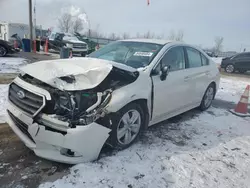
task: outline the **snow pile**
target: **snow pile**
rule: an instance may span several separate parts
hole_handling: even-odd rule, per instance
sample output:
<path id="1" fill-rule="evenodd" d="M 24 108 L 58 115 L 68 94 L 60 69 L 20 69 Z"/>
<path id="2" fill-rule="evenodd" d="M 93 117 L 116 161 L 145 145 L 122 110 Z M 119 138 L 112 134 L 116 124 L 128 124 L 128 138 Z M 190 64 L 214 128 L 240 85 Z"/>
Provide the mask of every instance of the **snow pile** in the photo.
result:
<path id="1" fill-rule="evenodd" d="M 7 97 L 8 85 L 2 84 L 0 84 L 0 123 L 4 123 L 5 121 L 6 105 Z"/>
<path id="2" fill-rule="evenodd" d="M 19 68 L 22 66 L 27 64 L 28 62 L 29 64 L 29 60 L 22 58 L 15 58 L 7 57 L 5 58 L 0 58 L 0 73 L 17 73 L 19 72 Z"/>
<path id="3" fill-rule="evenodd" d="M 220 81 L 220 85 L 218 93 L 216 95 L 216 99 L 224 100 L 225 101 L 229 101 L 234 103 L 238 103 L 242 94 L 243 94 L 245 89 L 249 83 L 250 82 L 241 81 L 229 79 L 221 78 Z"/>
<path id="4" fill-rule="evenodd" d="M 101 159 L 96 162 L 76 165 L 71 168 L 70 174 L 54 182 L 48 182 L 40 185 L 40 188 L 47 188 L 52 187 L 56 188 L 77 187 L 109 188 L 113 187 L 126 188 L 150 188 L 165 187 L 178 188 L 197 187 L 201 188 L 216 187 L 247 187 L 250 183 L 250 169 L 245 167 L 250 166 L 250 118 L 240 118 L 223 109 L 212 107 L 204 113 L 194 110 L 178 117 L 183 120 L 176 123 L 174 119 L 161 123 L 150 128 L 140 141 L 124 151 L 107 153 L 103 153 Z M 239 82 L 226 79 L 222 79 L 218 99 L 230 102 L 239 100 L 239 96 L 243 93 L 246 82 Z"/>

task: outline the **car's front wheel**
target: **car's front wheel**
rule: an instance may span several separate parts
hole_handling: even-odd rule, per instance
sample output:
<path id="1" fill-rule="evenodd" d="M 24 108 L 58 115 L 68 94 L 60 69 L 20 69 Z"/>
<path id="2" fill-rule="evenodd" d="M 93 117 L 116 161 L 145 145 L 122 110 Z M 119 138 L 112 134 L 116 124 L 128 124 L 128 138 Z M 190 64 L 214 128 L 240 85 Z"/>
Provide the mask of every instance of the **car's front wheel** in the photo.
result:
<path id="1" fill-rule="evenodd" d="M 235 70 L 235 68 L 233 64 L 229 64 L 225 67 L 225 71 L 228 73 L 233 73 Z"/>
<path id="2" fill-rule="evenodd" d="M 7 52 L 7 49 L 3 46 L 0 45 L 0 57 L 2 57 L 6 56 Z"/>
<path id="3" fill-rule="evenodd" d="M 211 105 L 215 95 L 215 86 L 212 82 L 208 87 L 207 90 L 206 90 L 200 105 L 200 109 L 203 111 L 208 109 Z"/>
<path id="4" fill-rule="evenodd" d="M 128 147 L 132 144 L 133 144 L 140 134 L 143 127 L 144 127 L 145 123 L 145 116 L 143 110 L 139 104 L 135 103 L 131 103 L 126 106 L 120 110 L 116 113 L 115 117 L 111 118 L 113 119 L 112 123 L 111 140 L 111 145 L 116 148 L 119 149 L 124 149 Z"/>

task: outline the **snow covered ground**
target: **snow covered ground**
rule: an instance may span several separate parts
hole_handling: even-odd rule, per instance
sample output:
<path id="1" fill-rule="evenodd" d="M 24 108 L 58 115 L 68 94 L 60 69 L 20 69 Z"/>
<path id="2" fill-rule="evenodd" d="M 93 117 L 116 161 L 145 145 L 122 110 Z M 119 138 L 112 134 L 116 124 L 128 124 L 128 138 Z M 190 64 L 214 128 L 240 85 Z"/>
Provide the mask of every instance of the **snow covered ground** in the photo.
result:
<path id="1" fill-rule="evenodd" d="M 228 112 L 228 109 L 212 107 L 204 113 L 196 112 L 188 112 L 180 116 L 185 121 L 176 121 L 179 123 L 173 123 L 163 122 L 149 129 L 139 142 L 124 151 L 117 152 L 115 151 L 108 154 L 103 153 L 101 159 L 95 162 L 76 165 L 70 169 L 70 174 L 54 182 L 48 182 L 40 185 L 40 188 L 47 188 L 51 187 L 56 188 L 72 187 L 77 188 L 109 188 L 114 187 L 125 188 L 160 188 L 164 187 L 179 188 L 188 188 L 195 187 L 199 188 L 228 187 L 233 187 L 245 188 L 249 187 L 250 181 L 250 169 L 246 167 L 250 165 L 250 118 L 240 118 Z M 247 82 L 238 81 L 222 78 L 219 92 L 216 97 L 216 100 L 237 103 L 246 86 Z"/>
<path id="2" fill-rule="evenodd" d="M 24 65 L 28 63 L 29 61 L 29 60 L 22 58 L 17 58 L 5 57 L 1 57 L 0 60 L 0 73 L 15 73 L 19 72 L 19 68 Z"/>
<path id="3" fill-rule="evenodd" d="M 4 123 L 5 121 L 6 105 L 7 95 L 8 85 L 4 84 L 0 84 L 0 123 Z"/>

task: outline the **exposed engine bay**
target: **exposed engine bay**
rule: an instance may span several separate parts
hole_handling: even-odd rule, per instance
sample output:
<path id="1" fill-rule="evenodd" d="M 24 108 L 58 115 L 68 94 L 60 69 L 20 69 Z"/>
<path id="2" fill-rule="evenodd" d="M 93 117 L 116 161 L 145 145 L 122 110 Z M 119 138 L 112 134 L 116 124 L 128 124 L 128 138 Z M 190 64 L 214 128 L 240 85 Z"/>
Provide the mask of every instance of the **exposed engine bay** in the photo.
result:
<path id="1" fill-rule="evenodd" d="M 138 78 L 139 74 L 137 71 L 131 72 L 114 67 L 112 69 L 108 75 L 99 85 L 94 88 L 85 90 L 69 91 L 64 91 L 57 88 L 51 86 L 29 75 L 30 74 L 18 75 L 21 79 L 29 83 L 37 86 L 42 88 L 46 90 L 50 93 L 52 100 L 47 100 L 45 106 L 41 112 L 54 117 L 61 121 L 68 122 L 70 127 L 73 128 L 77 125 L 86 125 L 90 123 L 94 122 L 101 117 L 104 117 L 108 112 L 105 111 L 105 107 L 111 99 L 113 91 L 119 88 L 129 84 L 133 82 Z M 59 77 L 60 80 L 68 84 L 75 84 L 76 80 L 73 74 L 68 76 Z"/>

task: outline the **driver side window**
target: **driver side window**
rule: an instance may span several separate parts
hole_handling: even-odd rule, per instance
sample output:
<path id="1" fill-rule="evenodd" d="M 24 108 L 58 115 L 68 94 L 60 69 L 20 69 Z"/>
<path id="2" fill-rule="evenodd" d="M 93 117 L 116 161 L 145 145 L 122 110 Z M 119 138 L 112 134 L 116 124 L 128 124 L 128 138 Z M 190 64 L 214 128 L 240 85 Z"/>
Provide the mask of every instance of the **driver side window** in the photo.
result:
<path id="1" fill-rule="evenodd" d="M 184 51 L 183 47 L 177 46 L 179 47 L 174 47 L 167 51 L 167 52 L 163 57 L 160 64 L 158 66 L 156 70 L 159 71 L 160 71 L 160 68 L 169 65 L 170 67 L 170 72 L 172 71 L 176 71 L 180 70 L 185 69 L 185 60 Z"/>

